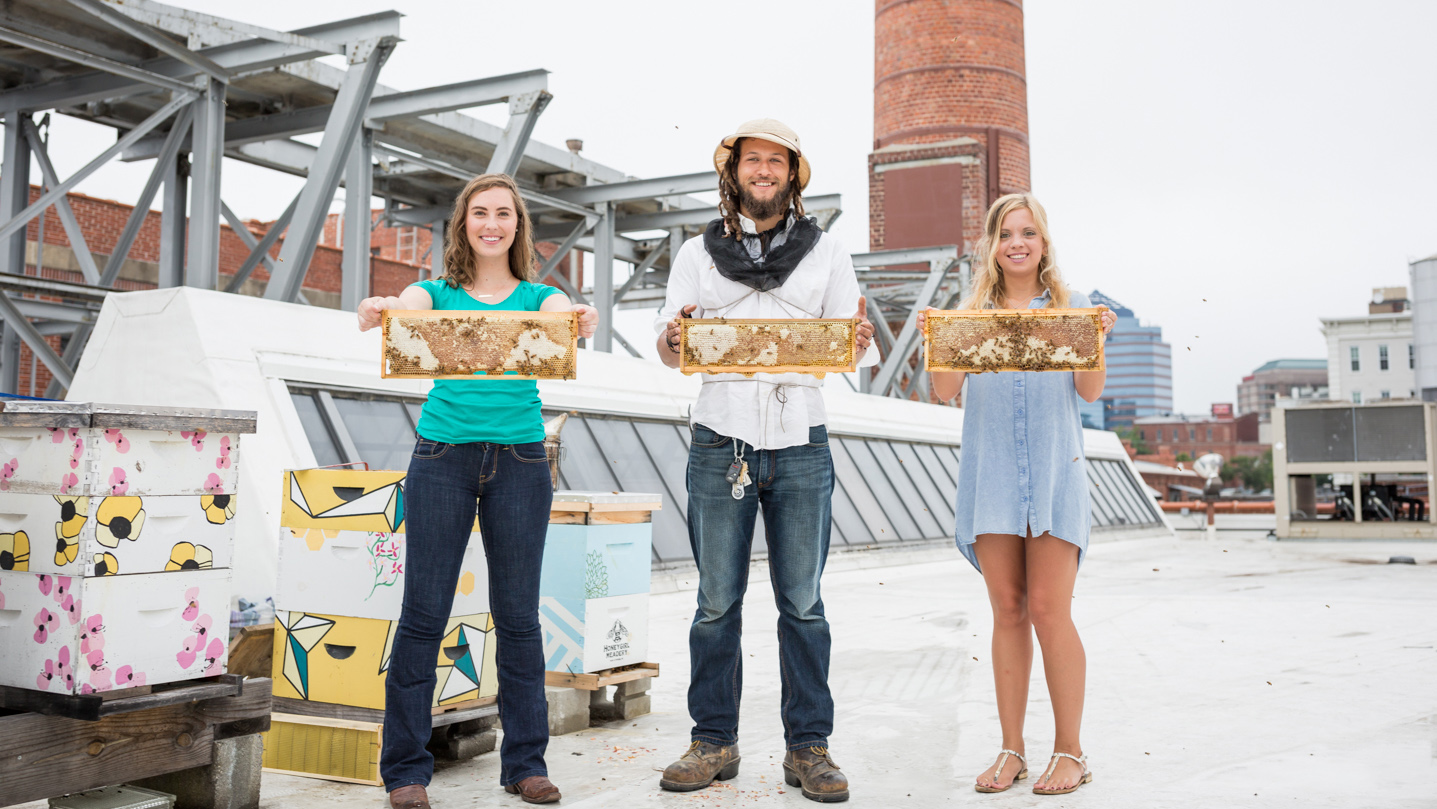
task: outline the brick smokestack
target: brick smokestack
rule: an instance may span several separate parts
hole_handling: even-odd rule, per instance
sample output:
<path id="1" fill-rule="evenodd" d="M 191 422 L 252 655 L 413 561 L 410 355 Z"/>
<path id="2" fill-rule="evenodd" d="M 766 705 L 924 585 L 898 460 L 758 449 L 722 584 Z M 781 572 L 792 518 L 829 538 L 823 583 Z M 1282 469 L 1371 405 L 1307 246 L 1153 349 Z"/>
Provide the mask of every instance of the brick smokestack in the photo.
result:
<path id="1" fill-rule="evenodd" d="M 874 152 L 870 155 L 870 250 L 957 244 L 970 253 L 981 234 L 983 214 L 994 199 L 1008 192 L 1030 190 L 1022 0 L 876 0 Z"/>

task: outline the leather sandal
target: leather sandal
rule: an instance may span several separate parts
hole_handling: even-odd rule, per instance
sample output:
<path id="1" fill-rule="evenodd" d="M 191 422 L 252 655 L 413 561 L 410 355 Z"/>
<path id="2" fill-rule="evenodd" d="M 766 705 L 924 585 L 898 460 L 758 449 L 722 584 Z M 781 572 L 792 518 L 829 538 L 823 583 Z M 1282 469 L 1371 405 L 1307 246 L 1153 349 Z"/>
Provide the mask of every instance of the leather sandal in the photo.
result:
<path id="1" fill-rule="evenodd" d="M 1060 757 L 1068 758 L 1080 764 L 1083 769 L 1082 775 L 1077 783 L 1070 787 L 1062 789 L 1051 789 L 1035 786 L 1033 790 L 1034 794 L 1045 795 L 1059 795 L 1073 792 L 1083 785 L 1092 781 L 1092 773 L 1086 766 L 1087 755 L 1079 757 L 1066 753 L 1055 751 L 1052 755 L 1049 766 L 1044 775 L 1039 781 L 1046 782 L 1052 775 L 1056 767 L 1057 762 Z"/>
<path id="2" fill-rule="evenodd" d="M 520 795 L 524 802 L 535 804 L 552 803 L 561 801 L 561 794 L 559 790 L 546 776 L 536 776 L 527 777 L 516 784 L 510 784 L 503 787 L 507 793 Z"/>
<path id="3" fill-rule="evenodd" d="M 980 784 L 975 784 L 975 791 L 982 793 L 1000 793 L 1006 791 L 1019 781 L 1026 779 L 1029 774 L 1024 756 L 1012 750 L 1001 749 L 994 777 L 995 782 L 1000 777 L 1009 755 L 1015 757 L 1024 765 L 1008 785 L 1004 786 L 987 786 Z"/>

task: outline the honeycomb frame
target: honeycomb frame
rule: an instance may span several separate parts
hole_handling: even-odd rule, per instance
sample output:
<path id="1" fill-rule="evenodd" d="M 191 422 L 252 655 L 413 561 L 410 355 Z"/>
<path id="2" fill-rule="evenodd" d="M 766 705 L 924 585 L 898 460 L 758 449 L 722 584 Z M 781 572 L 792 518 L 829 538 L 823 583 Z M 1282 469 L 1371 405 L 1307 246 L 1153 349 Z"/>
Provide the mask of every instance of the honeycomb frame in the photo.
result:
<path id="1" fill-rule="evenodd" d="M 702 373 L 709 374 L 735 373 L 750 377 L 757 373 L 799 373 L 813 375 L 821 379 L 825 374 L 849 372 L 856 369 L 858 319 L 774 319 L 682 318 L 680 322 L 680 370 L 686 374 Z M 715 347 L 712 342 L 722 329 L 733 329 L 732 345 Z M 804 346 L 828 341 L 828 347 L 815 350 L 804 356 L 796 356 L 810 350 Z M 772 351 L 773 363 L 766 362 L 764 355 Z M 809 342 L 794 338 L 811 335 Z M 736 359 L 729 356 L 736 351 L 741 353 Z"/>
<path id="2" fill-rule="evenodd" d="M 381 347 L 381 378 L 416 379 L 482 379 L 505 380 L 576 379 L 577 371 L 578 314 L 574 312 L 414 310 L 386 310 L 383 314 L 383 337 Z M 433 341 L 448 339 L 452 345 L 437 349 Z"/>
<path id="3" fill-rule="evenodd" d="M 926 371 L 975 373 L 1017 371 L 1089 371 L 1106 370 L 1100 307 L 1073 309 L 931 310 L 927 313 L 924 359 Z"/>

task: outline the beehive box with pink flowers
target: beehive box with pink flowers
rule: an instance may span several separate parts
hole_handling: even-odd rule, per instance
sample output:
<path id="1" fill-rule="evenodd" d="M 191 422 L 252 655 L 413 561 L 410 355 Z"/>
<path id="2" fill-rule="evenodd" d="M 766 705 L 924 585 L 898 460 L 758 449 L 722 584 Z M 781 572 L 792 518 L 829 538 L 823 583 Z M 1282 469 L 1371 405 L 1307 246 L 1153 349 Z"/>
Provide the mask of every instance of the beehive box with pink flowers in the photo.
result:
<path id="1" fill-rule="evenodd" d="M 0 649 L 0 684 L 59 693 L 87 693 L 222 674 L 227 656 L 227 626 L 240 436 L 256 429 L 253 412 L 119 406 L 49 401 L 6 400 L 0 403 Z"/>

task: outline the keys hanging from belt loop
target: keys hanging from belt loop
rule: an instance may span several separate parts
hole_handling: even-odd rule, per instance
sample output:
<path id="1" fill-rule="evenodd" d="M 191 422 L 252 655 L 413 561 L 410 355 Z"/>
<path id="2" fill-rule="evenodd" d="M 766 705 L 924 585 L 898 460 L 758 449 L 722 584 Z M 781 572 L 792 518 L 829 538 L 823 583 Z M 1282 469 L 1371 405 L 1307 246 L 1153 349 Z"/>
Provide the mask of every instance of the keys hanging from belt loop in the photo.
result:
<path id="1" fill-rule="evenodd" d="M 725 481 L 732 485 L 731 494 L 735 500 L 742 500 L 744 496 L 744 488 L 751 482 L 748 475 L 748 466 L 743 457 L 742 442 L 734 438 L 734 460 L 725 476 Z"/>

